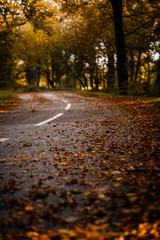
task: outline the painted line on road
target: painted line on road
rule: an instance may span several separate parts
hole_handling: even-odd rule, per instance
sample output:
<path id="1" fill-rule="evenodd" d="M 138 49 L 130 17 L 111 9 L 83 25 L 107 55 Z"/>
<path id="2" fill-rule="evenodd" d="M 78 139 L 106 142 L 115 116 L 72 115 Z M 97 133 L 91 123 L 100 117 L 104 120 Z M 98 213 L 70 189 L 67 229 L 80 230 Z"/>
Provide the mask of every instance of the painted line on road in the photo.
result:
<path id="1" fill-rule="evenodd" d="M 71 106 L 71 103 L 68 103 L 65 109 L 65 110 L 69 110 Z"/>
<path id="2" fill-rule="evenodd" d="M 9 140 L 9 138 L 0 138 L 0 142 L 3 142 Z"/>
<path id="3" fill-rule="evenodd" d="M 44 124 L 52 121 L 58 118 L 64 114 L 65 113 L 60 113 L 51 118 L 39 123 L 34 125 L 35 126 L 40 126 Z"/>
<path id="4" fill-rule="evenodd" d="M 65 103 L 68 103 L 68 101 L 66 100 L 61 100 Z"/>
<path id="5" fill-rule="evenodd" d="M 40 126 L 52 121 L 62 116 L 64 113 L 60 113 L 51 118 L 39 123 L 34 125 L 35 126 Z M 68 103 L 66 107 L 64 110 L 69 110 L 71 108 L 71 104 L 70 102 L 69 104 L 67 100 L 61 100 L 65 103 Z"/>

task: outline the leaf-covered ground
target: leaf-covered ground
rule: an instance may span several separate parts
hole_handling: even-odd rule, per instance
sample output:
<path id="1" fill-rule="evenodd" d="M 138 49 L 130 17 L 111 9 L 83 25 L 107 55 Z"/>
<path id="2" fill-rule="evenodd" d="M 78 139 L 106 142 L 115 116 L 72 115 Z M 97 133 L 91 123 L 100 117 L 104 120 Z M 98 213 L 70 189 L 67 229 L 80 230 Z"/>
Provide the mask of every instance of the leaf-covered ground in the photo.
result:
<path id="1" fill-rule="evenodd" d="M 0 155 L 0 239 L 5 240 L 20 239 L 45 240 L 60 239 L 67 240 L 71 239 L 108 240 L 160 240 L 160 234 L 160 137 L 159 119 L 160 115 L 159 104 L 146 100 L 117 97 L 95 97 L 63 94 L 79 106 L 80 111 L 72 110 L 62 122 L 52 122 L 43 128 L 43 133 L 38 133 L 37 140 L 40 145 L 43 140 L 44 147 L 34 148 L 35 143 L 30 134 L 30 141 L 24 139 L 22 146 L 11 146 L 3 143 L 4 148 Z M 10 103 L 14 105 L 19 103 L 19 111 L 24 111 L 28 103 L 21 102 L 15 98 Z M 5 149 L 12 147 L 17 150 L 4 156 Z M 6 117 L 2 117 L 1 126 Z M 32 113 L 37 111 L 32 107 Z M 8 111 L 7 105 L 3 110 Z"/>

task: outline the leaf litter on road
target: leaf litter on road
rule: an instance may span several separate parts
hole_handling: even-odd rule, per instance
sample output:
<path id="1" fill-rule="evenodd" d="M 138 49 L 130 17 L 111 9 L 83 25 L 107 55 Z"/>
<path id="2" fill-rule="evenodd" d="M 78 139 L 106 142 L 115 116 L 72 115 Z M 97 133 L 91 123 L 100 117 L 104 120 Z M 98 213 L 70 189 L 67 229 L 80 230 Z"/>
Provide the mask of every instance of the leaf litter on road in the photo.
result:
<path id="1" fill-rule="evenodd" d="M 1 192 L 0 201 L 1 212 L 0 217 L 0 239 L 25 239 L 42 240 L 63 239 L 118 240 L 144 240 L 149 239 L 156 240 L 160 239 L 160 200 L 159 196 L 160 188 L 159 137 L 159 106 L 146 100 L 110 97 L 84 97 L 87 104 L 87 117 L 70 122 L 47 125 L 45 129 L 46 133 L 41 133 L 40 139 L 47 142 L 46 149 L 33 148 L 35 144 L 32 139 L 24 141 L 21 149 L 17 152 L 1 158 L 0 187 Z M 76 102 L 77 95 L 70 95 L 71 99 Z M 110 109 L 109 115 L 105 114 L 105 109 Z M 48 140 L 50 135 L 53 139 Z M 59 136 L 63 136 L 60 140 Z"/>

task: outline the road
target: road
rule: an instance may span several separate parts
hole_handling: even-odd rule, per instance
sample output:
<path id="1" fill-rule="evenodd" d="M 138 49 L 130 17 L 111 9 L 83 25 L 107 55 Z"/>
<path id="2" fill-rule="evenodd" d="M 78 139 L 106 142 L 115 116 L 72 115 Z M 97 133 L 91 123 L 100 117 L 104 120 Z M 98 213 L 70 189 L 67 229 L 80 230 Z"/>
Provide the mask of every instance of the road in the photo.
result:
<path id="1" fill-rule="evenodd" d="M 103 98 L 89 97 L 67 92 L 17 94 L 21 100 L 21 104 L 7 113 L 0 114 L 0 167 L 0 188 L 1 192 L 0 203 L 0 226 L 2 239 L 44 239 L 61 239 L 122 239 L 124 232 L 128 231 L 128 235 L 138 234 L 138 227 L 144 220 L 145 208 L 156 196 L 155 188 L 147 203 L 146 197 L 148 184 L 145 180 L 140 188 L 141 175 L 136 172 L 135 168 L 143 169 L 144 173 L 149 174 L 145 165 L 139 161 L 138 147 L 142 136 L 139 135 L 139 124 L 133 120 L 129 113 L 112 102 Z M 126 224 L 128 224 L 128 230 L 125 230 Z"/>
<path id="2" fill-rule="evenodd" d="M 58 147 L 66 145 L 67 149 L 71 151 L 75 148 L 82 149 L 76 143 L 83 140 L 91 134 L 101 134 L 107 130 L 98 126 L 104 121 L 109 121 L 114 119 L 113 125 L 118 121 L 122 114 L 115 106 L 108 108 L 103 102 L 103 106 L 98 101 L 93 103 L 92 98 L 84 97 L 70 93 L 34 93 L 32 94 L 19 94 L 18 97 L 22 100 L 21 105 L 10 112 L 2 115 L 0 120 L 2 121 L 0 132 L 0 139 L 5 141 L 1 145 L 1 157 L 7 157 L 5 156 L 18 153 L 27 154 L 38 152 L 48 151 L 50 147 L 56 146 Z M 122 134 L 118 137 L 123 141 L 125 140 L 122 139 L 123 133 L 126 129 L 125 123 L 117 122 L 111 132 L 114 132 L 114 128 L 122 130 Z"/>

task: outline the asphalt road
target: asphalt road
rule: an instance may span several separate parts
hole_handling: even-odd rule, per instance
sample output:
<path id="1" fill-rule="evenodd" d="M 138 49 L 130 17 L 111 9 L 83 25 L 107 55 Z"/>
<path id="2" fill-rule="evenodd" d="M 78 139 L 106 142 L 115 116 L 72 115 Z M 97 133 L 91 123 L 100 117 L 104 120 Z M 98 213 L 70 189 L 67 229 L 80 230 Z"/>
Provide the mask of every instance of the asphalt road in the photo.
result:
<path id="1" fill-rule="evenodd" d="M 2 142 L 0 144 L 0 156 L 3 157 L 11 156 L 16 153 L 29 154 L 35 152 L 46 152 L 51 147 L 58 145 L 57 147 L 66 145 L 66 146 L 71 152 L 73 148 L 78 148 L 77 140 L 83 139 L 90 134 L 99 133 L 104 130 L 97 127 L 97 120 L 102 121 L 107 121 L 107 119 L 117 121 L 125 115 L 122 111 L 114 106 L 111 108 L 111 103 L 107 103 L 110 107 L 105 107 L 106 103 L 100 102 L 94 98 L 83 97 L 72 93 L 32 93 L 30 94 L 19 94 L 18 96 L 21 100 L 21 104 L 9 113 L 1 114 L 0 119 L 1 123 L 0 128 L 0 138 Z M 117 126 L 111 127 L 124 130 L 128 127 L 117 122 Z"/>
<path id="2" fill-rule="evenodd" d="M 60 94 L 44 93 L 37 94 L 19 94 L 18 96 L 21 100 L 21 105 L 10 112 L 5 114 L 1 114 L 0 136 L 1 141 L 1 148 L 0 152 L 3 157 L 5 157 L 9 154 L 20 152 L 27 153 L 31 151 L 37 151 L 48 148 L 47 145 L 47 140 L 63 139 L 59 131 L 63 131 L 63 128 L 65 128 L 67 123 L 71 123 L 77 120 L 82 117 L 83 118 L 84 113 L 82 113 L 83 104 L 81 99 L 79 103 L 74 104 L 74 101 L 72 94 L 67 94 L 65 97 L 64 94 Z M 22 149 L 24 145 L 28 146 L 27 151 L 23 151 Z M 70 111 L 70 102 L 73 102 L 72 108 Z M 43 124 L 47 119 L 49 121 Z M 55 117 L 55 119 L 51 119 Z"/>
<path id="3" fill-rule="evenodd" d="M 123 226 L 128 222 L 127 218 L 122 221 L 122 210 L 126 209 L 126 205 L 133 208 L 140 196 L 144 196 L 140 193 L 137 197 L 135 188 L 139 189 L 138 182 L 132 185 L 128 179 L 135 179 L 134 171 L 134 165 L 139 166 L 136 148 L 140 141 L 138 123 L 134 122 L 127 111 L 120 108 L 112 102 L 103 98 L 89 97 L 67 92 L 59 92 L 55 93 L 41 93 L 21 94 L 17 95 L 21 100 L 21 104 L 7 113 L 0 114 L 0 188 L 1 192 L 0 201 L 0 223 L 1 233 L 4 238 L 8 233 L 11 239 L 30 239 L 25 237 L 28 231 L 35 231 L 39 234 L 44 233 L 51 229 L 65 228 L 74 226 L 79 223 L 86 226 L 90 222 L 96 224 L 107 223 L 116 236 L 115 232 L 121 231 Z M 132 201 L 128 203 L 125 197 L 129 193 Z M 144 199 L 140 200 L 140 205 L 138 209 L 143 209 L 143 205 Z M 105 239 L 114 239 L 107 234 Z M 50 239 L 60 239 L 55 237 Z"/>

